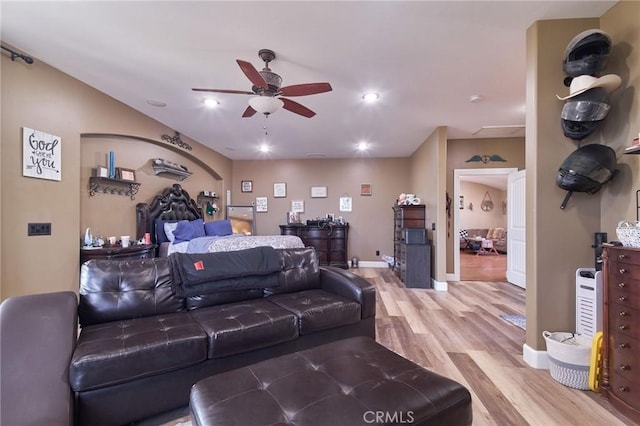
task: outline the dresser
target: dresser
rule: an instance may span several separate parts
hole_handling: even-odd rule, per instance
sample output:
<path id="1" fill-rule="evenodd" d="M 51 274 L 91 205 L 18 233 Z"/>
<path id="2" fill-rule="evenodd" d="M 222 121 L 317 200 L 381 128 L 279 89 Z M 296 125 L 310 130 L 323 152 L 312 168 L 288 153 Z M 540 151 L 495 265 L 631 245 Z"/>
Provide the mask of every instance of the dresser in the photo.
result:
<path id="1" fill-rule="evenodd" d="M 118 247 L 109 247 L 93 248 L 89 249 L 81 248 L 80 253 L 80 262 L 81 264 L 89 260 L 94 259 L 121 260 L 142 259 L 155 257 L 155 251 L 157 245 L 150 244 L 152 245 L 132 245 L 126 248 Z"/>
<path id="2" fill-rule="evenodd" d="M 349 224 L 337 225 L 316 225 L 290 224 L 288 225 L 280 225 L 281 235 L 294 235 L 300 237 L 305 245 L 314 247 L 316 251 L 321 266 L 333 266 L 348 269 L 347 253 Z"/>
<path id="3" fill-rule="evenodd" d="M 431 288 L 431 252 L 426 235 L 426 218 L 425 205 L 393 205 L 394 225 L 393 237 L 394 245 L 394 272 L 407 287 Z"/>
<path id="4" fill-rule="evenodd" d="M 603 364 L 602 393 L 620 412 L 636 422 L 640 422 L 640 249 L 625 247 L 606 247 L 603 252 L 604 294 L 603 351 Z"/>

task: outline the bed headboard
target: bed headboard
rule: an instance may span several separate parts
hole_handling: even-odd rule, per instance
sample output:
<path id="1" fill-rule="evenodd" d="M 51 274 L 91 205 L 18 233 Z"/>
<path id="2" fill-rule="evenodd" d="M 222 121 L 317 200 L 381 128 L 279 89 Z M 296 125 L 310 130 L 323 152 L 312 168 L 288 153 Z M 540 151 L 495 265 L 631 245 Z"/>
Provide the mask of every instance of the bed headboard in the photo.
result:
<path id="1" fill-rule="evenodd" d="M 151 203 L 138 203 L 136 207 L 136 239 L 143 238 L 145 233 L 150 233 L 152 243 L 156 244 L 155 219 L 168 220 L 191 220 L 202 218 L 202 214 L 196 203 L 182 187 L 180 184 L 173 184 L 173 186 L 165 189 L 161 194 L 156 196 Z"/>

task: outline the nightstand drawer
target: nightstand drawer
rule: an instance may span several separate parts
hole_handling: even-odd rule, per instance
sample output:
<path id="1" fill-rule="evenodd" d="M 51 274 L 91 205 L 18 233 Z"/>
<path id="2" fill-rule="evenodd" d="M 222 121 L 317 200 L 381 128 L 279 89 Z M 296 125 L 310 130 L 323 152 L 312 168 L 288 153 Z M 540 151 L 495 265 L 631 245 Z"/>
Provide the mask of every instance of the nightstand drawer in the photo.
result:
<path id="1" fill-rule="evenodd" d="M 626 335 L 636 339 L 640 339 L 640 311 L 614 302 L 610 307 L 609 317 L 610 319 L 610 331 L 612 334 L 617 333 Z"/>

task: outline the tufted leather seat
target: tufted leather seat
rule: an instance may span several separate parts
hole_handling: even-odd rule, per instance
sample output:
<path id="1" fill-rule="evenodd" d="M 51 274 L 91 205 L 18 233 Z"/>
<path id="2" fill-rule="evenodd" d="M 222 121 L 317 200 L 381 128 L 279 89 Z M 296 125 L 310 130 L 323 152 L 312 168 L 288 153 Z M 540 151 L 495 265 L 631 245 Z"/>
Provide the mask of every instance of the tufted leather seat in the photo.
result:
<path id="1" fill-rule="evenodd" d="M 333 425 L 396 424 L 403 423 L 417 425 L 470 425 L 472 421 L 471 397 L 469 391 L 459 383 L 429 371 L 381 346 L 370 338 L 357 337 L 327 344 L 293 354 L 283 356 L 211 377 L 196 383 L 192 389 L 190 399 L 191 416 L 194 424 L 200 426 L 222 424 L 260 425 L 271 424 L 303 426 L 321 424 Z"/>
<path id="2" fill-rule="evenodd" d="M 208 358 L 218 358 L 261 348 L 296 339 L 298 337 L 297 320 L 292 313 L 264 299 L 260 299 L 224 305 L 202 308 L 192 311 L 192 314 L 208 335 L 209 345 Z"/>

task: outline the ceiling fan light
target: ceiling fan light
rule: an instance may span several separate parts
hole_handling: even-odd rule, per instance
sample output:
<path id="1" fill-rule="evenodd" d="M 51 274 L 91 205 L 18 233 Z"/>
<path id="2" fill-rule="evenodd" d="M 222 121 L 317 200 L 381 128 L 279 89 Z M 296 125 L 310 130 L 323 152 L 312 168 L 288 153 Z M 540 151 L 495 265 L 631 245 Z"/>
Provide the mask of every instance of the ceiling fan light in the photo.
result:
<path id="1" fill-rule="evenodd" d="M 256 111 L 263 114 L 271 114 L 275 112 L 283 106 L 283 101 L 279 99 L 274 97 L 264 96 L 257 96 L 249 99 L 249 105 Z"/>
<path id="2" fill-rule="evenodd" d="M 379 98 L 379 94 L 375 92 L 368 92 L 363 95 L 362 98 L 365 102 L 371 103 L 376 102 Z"/>

